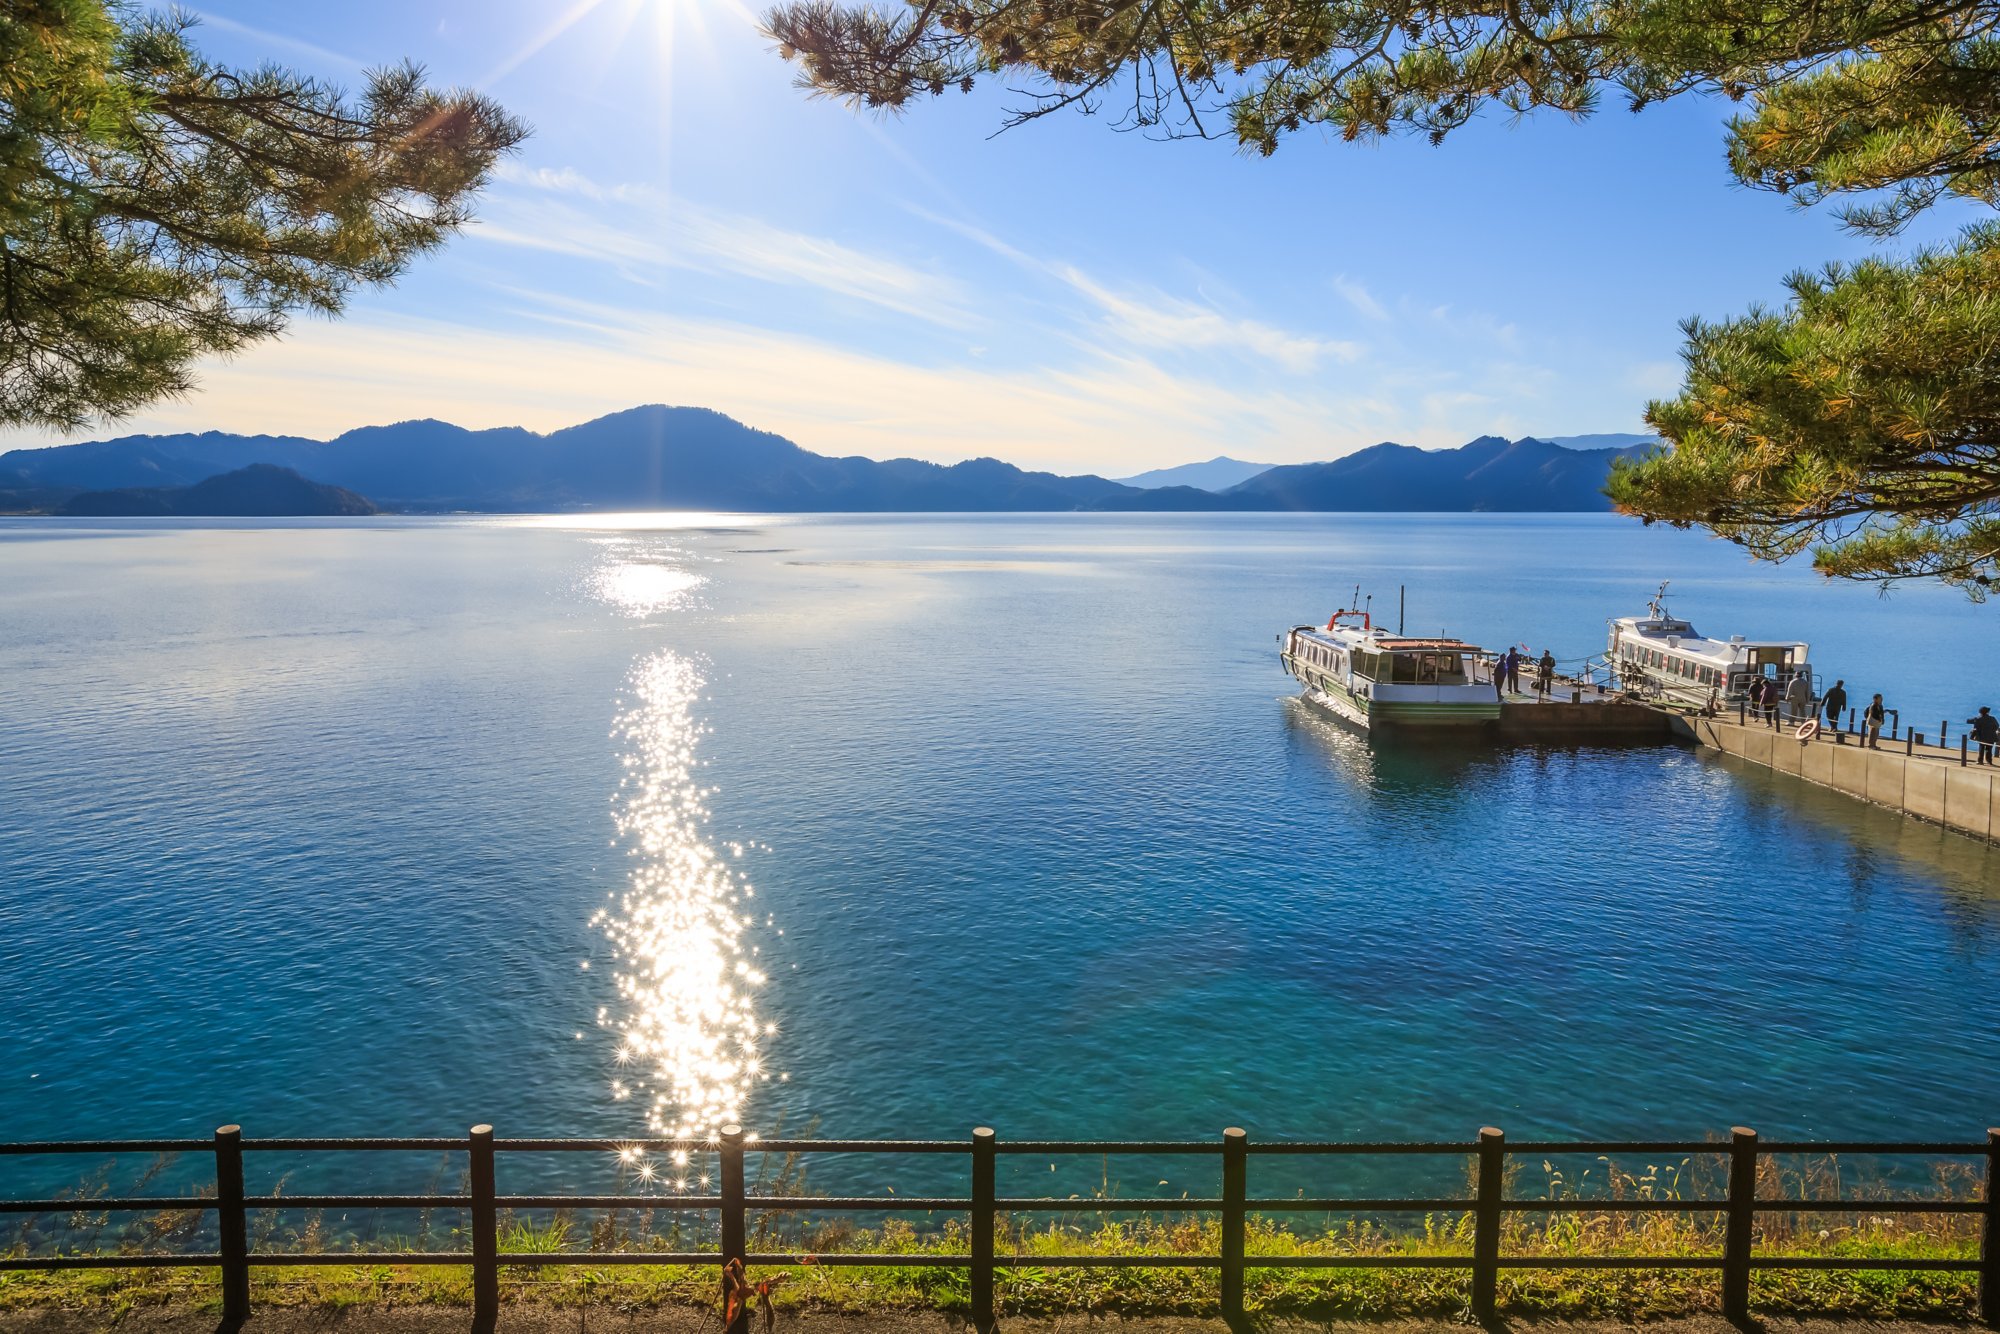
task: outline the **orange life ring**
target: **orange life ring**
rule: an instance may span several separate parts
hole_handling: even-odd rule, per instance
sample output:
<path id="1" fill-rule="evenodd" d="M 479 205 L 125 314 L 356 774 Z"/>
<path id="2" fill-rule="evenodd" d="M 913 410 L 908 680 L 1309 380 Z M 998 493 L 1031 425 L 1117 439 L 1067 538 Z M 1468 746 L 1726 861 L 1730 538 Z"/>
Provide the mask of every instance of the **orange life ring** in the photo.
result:
<path id="1" fill-rule="evenodd" d="M 1820 722 L 1814 717 L 1799 724 L 1794 735 L 1802 742 L 1808 742 L 1815 738 L 1820 729 Z"/>

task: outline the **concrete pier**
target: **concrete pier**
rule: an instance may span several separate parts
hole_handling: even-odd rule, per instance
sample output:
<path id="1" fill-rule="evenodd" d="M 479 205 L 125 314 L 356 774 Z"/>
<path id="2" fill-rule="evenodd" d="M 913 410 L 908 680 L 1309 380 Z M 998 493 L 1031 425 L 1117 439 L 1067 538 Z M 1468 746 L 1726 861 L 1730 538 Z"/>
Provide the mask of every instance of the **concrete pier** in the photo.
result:
<path id="1" fill-rule="evenodd" d="M 1883 740 L 1879 749 L 1868 749 L 1860 737 L 1824 731 L 1810 742 L 1799 742 L 1789 726 L 1774 731 L 1768 724 L 1739 723 L 1733 718 L 1668 715 L 1673 732 L 1682 739 L 1947 828 L 1990 843 L 2000 843 L 2000 767 L 1961 766 L 1959 752 L 1930 746 L 1906 751 L 1904 742 Z"/>
<path id="2" fill-rule="evenodd" d="M 1545 695 L 1529 690 L 1502 693 L 1498 733 L 1503 740 L 1515 742 L 1641 744 L 1664 744 L 1680 740 L 1673 732 L 1671 714 L 1621 696 L 1595 684 L 1558 676 L 1553 690 Z"/>

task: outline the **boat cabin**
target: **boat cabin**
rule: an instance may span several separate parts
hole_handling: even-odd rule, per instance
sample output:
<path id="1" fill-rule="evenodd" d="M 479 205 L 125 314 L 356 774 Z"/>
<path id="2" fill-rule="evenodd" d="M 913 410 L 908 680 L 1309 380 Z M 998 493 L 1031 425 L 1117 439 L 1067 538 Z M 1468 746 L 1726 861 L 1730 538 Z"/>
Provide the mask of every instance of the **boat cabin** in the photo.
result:
<path id="1" fill-rule="evenodd" d="M 1299 626 L 1292 633 L 1292 656 L 1303 665 L 1331 675 L 1344 676 L 1350 672 L 1359 679 L 1380 684 L 1418 684 L 1463 685 L 1472 681 L 1472 665 L 1480 651 L 1477 646 L 1457 639 L 1394 636 L 1336 625 L 1331 627 Z"/>
<path id="2" fill-rule="evenodd" d="M 1686 621 L 1659 615 L 1613 619 L 1607 653 L 1620 678 L 1651 681 L 1674 693 L 1699 700 L 1714 695 L 1727 699 L 1739 697 L 1758 679 L 1769 677 L 1782 689 L 1802 673 L 1812 685 L 1808 643 L 1800 641 L 1751 641 L 1740 635 L 1723 642 L 1703 637 Z"/>

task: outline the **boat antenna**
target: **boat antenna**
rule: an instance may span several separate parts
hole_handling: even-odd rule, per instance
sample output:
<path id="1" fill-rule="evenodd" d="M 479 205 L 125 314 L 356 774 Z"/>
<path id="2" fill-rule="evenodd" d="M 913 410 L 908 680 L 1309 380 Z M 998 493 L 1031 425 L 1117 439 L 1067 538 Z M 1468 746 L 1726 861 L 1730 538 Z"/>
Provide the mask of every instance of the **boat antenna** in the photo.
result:
<path id="1" fill-rule="evenodd" d="M 1648 604 L 1654 619 L 1665 619 L 1667 615 L 1665 605 L 1665 599 L 1666 591 L 1670 581 L 1663 579 L 1653 599 Z"/>

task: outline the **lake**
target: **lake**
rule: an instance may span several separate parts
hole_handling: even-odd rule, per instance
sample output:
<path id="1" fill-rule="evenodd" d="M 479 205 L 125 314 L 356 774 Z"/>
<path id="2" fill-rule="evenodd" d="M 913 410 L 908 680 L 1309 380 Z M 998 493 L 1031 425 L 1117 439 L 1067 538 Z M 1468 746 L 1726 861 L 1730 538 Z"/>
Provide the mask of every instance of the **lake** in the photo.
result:
<path id="1" fill-rule="evenodd" d="M 1770 1135 L 1976 1137 L 2000 1112 L 2000 852 L 1732 762 L 1673 749 L 1376 747 L 1303 704 L 1276 662 L 1276 633 L 1340 607 L 1358 582 L 1390 619 L 1406 584 L 1408 628 L 1582 658 L 1669 577 L 1674 610 L 1710 634 L 1797 636 L 1860 697 L 1877 688 L 1927 731 L 1994 698 L 1994 613 L 1945 590 L 1832 587 L 1804 569 L 1752 565 L 1726 544 L 1604 516 L 610 516 L 258 523 L 0 519 L 0 1003 L 10 1050 L 0 1074 L 0 1139 L 195 1134 L 238 1120 L 249 1134 L 454 1134 L 488 1120 L 504 1135 L 628 1135 L 722 1121 L 853 1136 L 1206 1137 L 1239 1123 L 1258 1136 L 1464 1138 L 1486 1123 L 1518 1135 L 1697 1136 L 1747 1123 Z"/>

